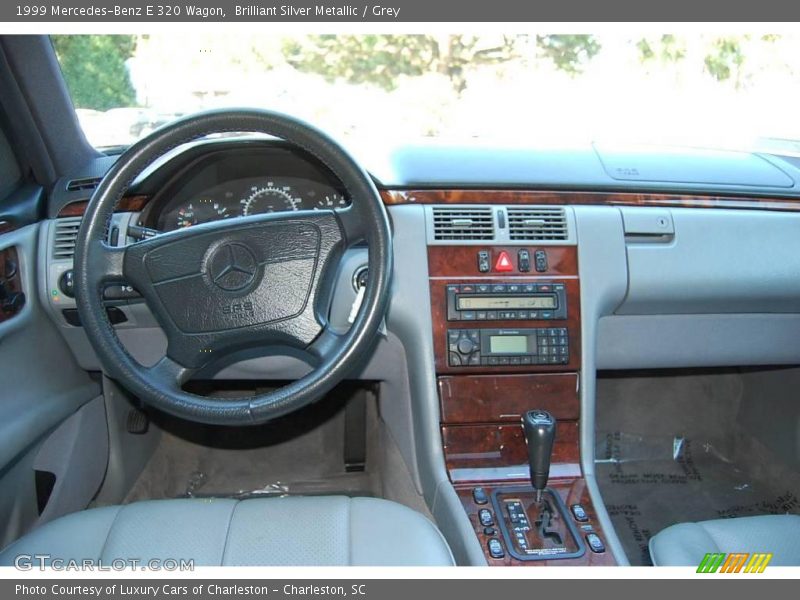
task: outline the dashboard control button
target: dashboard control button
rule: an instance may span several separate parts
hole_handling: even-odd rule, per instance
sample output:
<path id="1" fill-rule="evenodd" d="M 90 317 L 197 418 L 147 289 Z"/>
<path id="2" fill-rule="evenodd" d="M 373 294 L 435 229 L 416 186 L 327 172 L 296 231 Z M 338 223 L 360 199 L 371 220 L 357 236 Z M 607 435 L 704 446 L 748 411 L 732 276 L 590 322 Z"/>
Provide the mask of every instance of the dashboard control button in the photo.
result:
<path id="1" fill-rule="evenodd" d="M 450 366 L 461 366 L 462 364 L 461 358 L 459 354 L 452 352 L 449 355 L 449 362 Z"/>
<path id="2" fill-rule="evenodd" d="M 588 533 L 585 538 L 589 546 L 591 551 L 595 553 L 603 553 L 606 549 L 600 537 L 595 533 Z"/>
<path id="3" fill-rule="evenodd" d="M 75 293 L 74 288 L 74 271 L 71 269 L 64 272 L 61 276 L 59 280 L 59 288 L 64 295 L 70 298 L 74 298 Z"/>
<path id="4" fill-rule="evenodd" d="M 472 491 L 473 500 L 474 500 L 476 504 L 483 505 L 488 504 L 488 495 L 483 487 L 475 487 Z"/>
<path id="5" fill-rule="evenodd" d="M 535 267 L 536 272 L 546 272 L 548 269 L 547 253 L 543 250 L 540 249 L 535 251 L 534 255 Z"/>
<path id="6" fill-rule="evenodd" d="M 507 289 L 505 284 L 496 284 L 492 285 L 491 290 L 494 293 L 504 293 L 508 290 Z"/>
<path id="7" fill-rule="evenodd" d="M 474 344 L 469 338 L 463 338 L 458 341 L 457 347 L 458 351 L 462 354 L 470 354 L 474 349 Z"/>
<path id="8" fill-rule="evenodd" d="M 487 546 L 491 557 L 496 559 L 505 558 L 505 553 L 501 543 L 497 538 L 493 538 L 488 541 Z"/>
<path id="9" fill-rule="evenodd" d="M 478 252 L 478 269 L 480 273 L 485 273 L 490 271 L 490 258 L 488 250 L 482 250 Z"/>
<path id="10" fill-rule="evenodd" d="M 518 268 L 520 272 L 529 272 L 531 268 L 530 261 L 530 252 L 526 249 L 520 249 L 518 252 Z"/>
<path id="11" fill-rule="evenodd" d="M 484 508 L 480 510 L 478 515 L 481 525 L 485 527 L 490 527 L 494 525 L 494 518 L 490 510 Z"/>
<path id="12" fill-rule="evenodd" d="M 512 272 L 514 268 L 513 264 L 509 255 L 507 251 L 501 251 L 498 255 L 494 266 L 494 270 L 498 272 Z"/>
<path id="13" fill-rule="evenodd" d="M 575 519 L 580 522 L 586 522 L 589 520 L 584 508 L 579 504 L 575 504 L 570 507 L 570 509 Z"/>

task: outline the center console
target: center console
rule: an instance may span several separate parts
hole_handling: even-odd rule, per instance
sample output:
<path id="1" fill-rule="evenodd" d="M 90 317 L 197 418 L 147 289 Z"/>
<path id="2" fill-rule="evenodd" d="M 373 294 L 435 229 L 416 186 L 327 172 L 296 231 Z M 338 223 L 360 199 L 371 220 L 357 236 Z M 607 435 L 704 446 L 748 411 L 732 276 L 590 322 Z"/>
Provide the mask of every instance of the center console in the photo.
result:
<path id="1" fill-rule="evenodd" d="M 616 563 L 604 544 L 604 534 L 595 514 L 581 470 L 579 438 L 580 415 L 581 315 L 577 246 L 573 243 L 485 243 L 436 243 L 429 238 L 428 255 L 434 348 L 441 417 L 441 432 L 447 470 L 490 565 L 611 565 Z M 522 417 L 533 409 L 552 417 L 555 434 L 546 446 L 527 439 Z M 539 466 L 545 458 L 547 488 L 533 489 L 542 480 Z"/>

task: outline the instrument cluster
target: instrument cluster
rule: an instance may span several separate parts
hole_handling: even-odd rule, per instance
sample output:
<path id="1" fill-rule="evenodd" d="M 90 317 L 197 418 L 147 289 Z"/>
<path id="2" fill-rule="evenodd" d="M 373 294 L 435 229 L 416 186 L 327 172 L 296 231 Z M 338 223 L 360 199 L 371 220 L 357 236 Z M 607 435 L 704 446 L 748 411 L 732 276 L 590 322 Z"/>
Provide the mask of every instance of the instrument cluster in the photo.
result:
<path id="1" fill-rule="evenodd" d="M 158 220 L 158 230 L 167 231 L 224 219 L 268 213 L 304 210 L 345 208 L 349 204 L 345 197 L 331 186 L 302 178 L 282 177 L 253 177 L 230 181 L 205 189 L 189 198 L 169 206 L 161 214 Z"/>
<path id="2" fill-rule="evenodd" d="M 344 193 L 342 184 L 320 163 L 310 156 L 288 146 L 253 142 L 210 143 L 183 154 L 169 162 L 156 175 L 149 177 L 147 182 L 154 190 L 153 198 L 142 214 L 141 223 L 149 228 L 165 232 L 210 222 L 269 213 L 298 211 L 303 210 L 342 209 L 350 206 L 350 200 Z"/>

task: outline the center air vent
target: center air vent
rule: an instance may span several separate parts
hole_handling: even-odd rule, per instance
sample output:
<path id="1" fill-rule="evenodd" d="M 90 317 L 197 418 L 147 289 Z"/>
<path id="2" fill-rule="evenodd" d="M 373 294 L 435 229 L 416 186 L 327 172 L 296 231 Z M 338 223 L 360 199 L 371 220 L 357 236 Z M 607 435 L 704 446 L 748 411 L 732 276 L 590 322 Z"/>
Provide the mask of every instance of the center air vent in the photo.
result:
<path id="1" fill-rule="evenodd" d="M 66 185 L 67 191 L 73 192 L 94 190 L 99 184 L 102 178 L 98 177 L 92 177 L 88 178 L 82 178 L 70 180 Z"/>
<path id="2" fill-rule="evenodd" d="M 451 240 L 458 241 L 481 240 L 494 240 L 494 225 L 491 207 L 461 208 L 447 208 L 433 207 L 434 239 L 442 241 Z"/>
<path id="3" fill-rule="evenodd" d="M 568 232 L 565 211 L 561 208 L 533 207 L 507 207 L 510 240 L 542 241 L 553 240 L 567 240 Z"/>
<path id="4" fill-rule="evenodd" d="M 55 224 L 55 230 L 53 240 L 53 250 L 52 255 L 53 259 L 62 260 L 72 259 L 74 255 L 76 240 L 81 222 L 81 217 L 66 218 L 58 219 Z"/>

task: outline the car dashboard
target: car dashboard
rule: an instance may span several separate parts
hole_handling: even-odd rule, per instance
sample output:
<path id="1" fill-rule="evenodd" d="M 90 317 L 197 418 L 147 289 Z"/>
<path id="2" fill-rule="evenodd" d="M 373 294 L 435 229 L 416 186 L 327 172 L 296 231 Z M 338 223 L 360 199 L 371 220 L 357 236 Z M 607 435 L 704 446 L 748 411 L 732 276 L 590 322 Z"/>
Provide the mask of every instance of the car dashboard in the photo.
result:
<path id="1" fill-rule="evenodd" d="M 393 227 L 395 263 L 391 299 L 383 332 L 372 354 L 353 378 L 385 383 L 383 410 L 407 462 L 420 465 L 414 484 L 421 489 L 437 479 L 442 466 L 471 525 L 474 549 L 489 565 L 586 564 L 608 565 L 623 561 L 593 480 L 594 402 L 597 369 L 608 369 L 797 364 L 800 360 L 800 217 L 800 169 L 790 158 L 686 154 L 670 171 L 658 157 L 640 154 L 598 154 L 595 148 L 570 154 L 502 150 L 405 149 L 371 170 Z M 216 220 L 242 218 L 266 212 L 348 208 L 351 198 L 325 167 L 304 153 L 275 140 L 212 140 L 189 146 L 146 172 L 120 202 L 109 231 L 109 244 L 123 246 L 143 237 Z M 529 499 L 509 495 L 527 477 L 525 443 L 518 422 L 533 401 L 557 417 L 559 430 L 552 468 L 553 490 L 570 510 L 569 544 L 536 554 L 501 516 L 503 498 L 525 506 Z M 97 172 L 63 180 L 40 238 L 42 300 L 83 368 L 95 372 L 101 367 L 80 327 L 69 285 L 74 241 L 90 190 L 68 189 L 75 180 L 96 181 L 115 159 L 108 157 L 96 165 Z M 143 364 L 152 364 L 164 353 L 164 335 L 134 289 L 120 289 L 107 297 L 109 314 L 125 347 Z M 303 358 L 250 354 L 203 374 L 208 378 L 275 380 L 300 377 L 309 369 Z M 329 313 L 331 327 L 344 330 L 366 269 L 367 248 L 354 248 L 341 260 Z M 493 524 L 486 524 L 487 497 L 493 498 Z M 748 185 L 748 172 L 759 184 Z"/>

